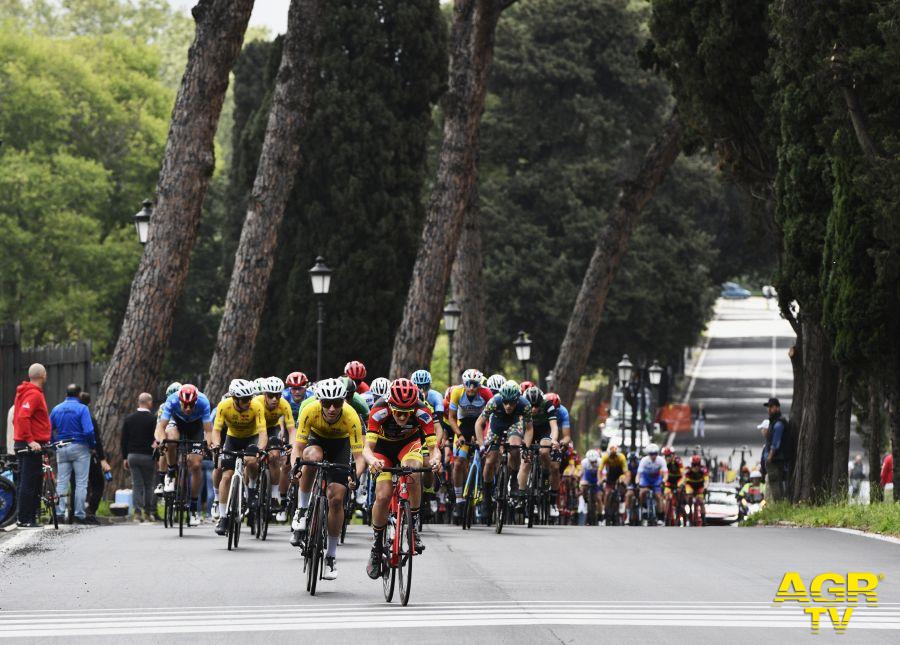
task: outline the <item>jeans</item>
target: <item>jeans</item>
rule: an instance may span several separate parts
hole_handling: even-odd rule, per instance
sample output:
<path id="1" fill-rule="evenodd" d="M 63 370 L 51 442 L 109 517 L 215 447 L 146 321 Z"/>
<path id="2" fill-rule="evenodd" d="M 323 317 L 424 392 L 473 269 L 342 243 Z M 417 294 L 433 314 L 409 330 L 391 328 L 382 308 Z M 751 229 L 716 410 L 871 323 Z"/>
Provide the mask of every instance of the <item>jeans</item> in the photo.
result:
<path id="1" fill-rule="evenodd" d="M 57 491 L 59 498 L 57 511 L 59 515 L 66 515 L 67 496 L 70 477 L 73 470 L 75 474 L 74 517 L 84 519 L 86 515 L 85 507 L 87 495 L 87 488 L 91 457 L 91 450 L 86 444 L 78 443 L 73 443 L 62 447 L 57 450 L 57 464 L 58 468 Z"/>
<path id="2" fill-rule="evenodd" d="M 203 497 L 203 507 L 207 515 L 211 515 L 211 509 L 215 494 L 215 488 L 212 481 L 212 472 L 215 466 L 212 460 L 203 459 L 202 464 L 202 470 L 204 481 L 204 490 L 201 490 L 201 497 Z"/>
<path id="3" fill-rule="evenodd" d="M 155 515 L 156 511 L 157 501 L 154 491 L 156 476 L 156 464 L 150 454 L 130 453 L 127 458 L 133 484 L 133 506 L 135 512 L 141 511 L 150 516 Z"/>
<path id="4" fill-rule="evenodd" d="M 17 504 L 18 523 L 34 523 L 36 520 L 43 474 L 42 467 L 42 458 L 40 453 L 30 451 L 18 455 L 19 472 L 17 486 L 18 497 Z M 15 442 L 14 447 L 16 451 L 24 449 L 27 445 L 23 442 Z"/>

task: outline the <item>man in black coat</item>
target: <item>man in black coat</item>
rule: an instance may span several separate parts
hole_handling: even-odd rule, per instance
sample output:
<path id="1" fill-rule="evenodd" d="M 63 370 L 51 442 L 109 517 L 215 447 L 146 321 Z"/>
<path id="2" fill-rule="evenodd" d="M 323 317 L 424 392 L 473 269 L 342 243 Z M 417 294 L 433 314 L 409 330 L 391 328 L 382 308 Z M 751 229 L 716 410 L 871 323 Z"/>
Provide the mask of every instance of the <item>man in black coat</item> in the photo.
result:
<path id="1" fill-rule="evenodd" d="M 138 409 L 124 419 L 121 435 L 121 451 L 125 468 L 131 472 L 133 484 L 134 521 L 155 521 L 159 519 L 156 513 L 157 500 L 154 490 L 156 475 L 156 465 L 153 459 L 154 434 L 156 426 L 156 417 L 152 411 L 152 396 L 148 393 L 141 393 L 138 398 Z"/>

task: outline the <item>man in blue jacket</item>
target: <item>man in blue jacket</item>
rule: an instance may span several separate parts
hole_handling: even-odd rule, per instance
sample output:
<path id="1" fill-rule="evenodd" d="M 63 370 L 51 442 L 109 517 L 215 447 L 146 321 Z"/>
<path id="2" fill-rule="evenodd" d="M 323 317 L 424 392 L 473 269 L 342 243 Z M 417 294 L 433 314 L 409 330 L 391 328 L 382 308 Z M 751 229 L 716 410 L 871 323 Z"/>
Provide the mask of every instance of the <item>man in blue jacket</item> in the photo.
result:
<path id="1" fill-rule="evenodd" d="M 61 517 L 65 517 L 70 476 L 73 470 L 75 474 L 74 511 L 75 522 L 81 524 L 87 523 L 85 506 L 91 458 L 91 451 L 95 444 L 95 430 L 88 407 L 79 400 L 81 389 L 77 384 L 71 384 L 67 387 L 65 400 L 53 408 L 50 417 L 54 440 L 71 442 L 58 448 L 56 456 L 58 469 L 57 490 L 59 497 L 57 512 Z M 96 523 L 95 519 L 89 523 Z"/>

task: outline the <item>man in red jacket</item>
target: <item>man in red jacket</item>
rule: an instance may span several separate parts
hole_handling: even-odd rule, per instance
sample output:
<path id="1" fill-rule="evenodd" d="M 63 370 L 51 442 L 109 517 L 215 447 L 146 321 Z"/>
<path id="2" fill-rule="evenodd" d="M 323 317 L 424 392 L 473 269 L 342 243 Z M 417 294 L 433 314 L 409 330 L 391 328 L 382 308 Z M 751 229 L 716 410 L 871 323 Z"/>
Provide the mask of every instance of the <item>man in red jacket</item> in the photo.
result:
<path id="1" fill-rule="evenodd" d="M 36 521 L 42 475 L 41 444 L 51 441 L 51 424 L 43 390 L 47 375 L 46 370 L 43 365 L 36 363 L 30 366 L 28 373 L 29 380 L 22 383 L 17 388 L 14 405 L 14 449 L 19 455 L 18 517 L 17 527 L 22 528 L 35 528 L 39 526 Z"/>

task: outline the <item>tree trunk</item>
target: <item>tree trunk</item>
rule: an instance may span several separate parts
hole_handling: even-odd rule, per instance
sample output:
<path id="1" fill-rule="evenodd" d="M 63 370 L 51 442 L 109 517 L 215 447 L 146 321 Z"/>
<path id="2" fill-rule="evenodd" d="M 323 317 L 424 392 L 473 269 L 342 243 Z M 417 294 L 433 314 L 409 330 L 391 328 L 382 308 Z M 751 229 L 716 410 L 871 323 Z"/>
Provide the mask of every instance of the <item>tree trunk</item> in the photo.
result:
<path id="1" fill-rule="evenodd" d="M 847 370 L 842 368 L 839 371 L 834 427 L 834 449 L 831 485 L 831 495 L 835 498 L 845 498 L 848 491 L 848 478 L 849 448 L 851 428 L 851 380 Z"/>
<path id="2" fill-rule="evenodd" d="M 898 396 L 897 386 L 896 381 L 889 386 L 888 403 L 888 418 L 890 426 L 893 461 L 893 480 L 894 484 L 893 493 L 893 500 L 900 503 L 900 396 Z"/>
<path id="3" fill-rule="evenodd" d="M 484 304 L 482 293 L 482 278 L 483 264 L 482 241 L 477 185 L 476 181 L 470 192 L 470 199 L 466 209 L 463 228 L 451 274 L 451 294 L 462 310 L 458 332 L 454 338 L 454 350 L 451 364 L 454 375 L 459 375 L 463 370 L 474 367 L 482 370 L 487 356 L 487 349 Z"/>
<path id="4" fill-rule="evenodd" d="M 837 369 L 831 359 L 831 346 L 823 329 L 819 323 L 800 319 L 803 339 L 803 352 L 804 376 L 802 388 L 803 413 L 799 424 L 793 424 L 799 431 L 796 441 L 796 453 L 792 470 L 792 497 L 793 501 L 820 502 L 830 491 L 834 448 L 835 401 L 837 396 Z"/>
<path id="5" fill-rule="evenodd" d="M 869 380 L 868 391 L 868 412 L 870 428 L 866 449 L 868 454 L 869 464 L 870 501 L 874 502 L 883 500 L 883 492 L 880 484 L 882 439 L 883 437 L 881 409 L 882 405 L 882 400 L 880 388 L 874 376 Z"/>
<path id="6" fill-rule="evenodd" d="M 435 183 L 430 197 L 427 214 L 407 296 L 403 317 L 395 337 L 390 373 L 392 377 L 406 375 L 430 363 L 453 261 L 457 248 L 466 209 L 475 182 L 479 123 L 483 112 L 486 89 L 493 53 L 495 28 L 501 12 L 515 0 L 454 0 L 450 44 L 448 91 L 444 98 L 444 130 Z"/>
<path id="7" fill-rule="evenodd" d="M 634 178 L 623 185 L 616 205 L 600 231 L 595 248 L 577 298 L 554 369 L 555 388 L 564 405 L 571 407 L 601 320 L 609 287 L 614 279 L 632 233 L 639 219 L 642 209 L 652 197 L 679 153 L 682 128 L 678 115 L 673 113 L 646 154 Z"/>
<path id="8" fill-rule="evenodd" d="M 278 232 L 283 219 L 285 207 L 301 164 L 300 141 L 311 114 L 317 67 L 317 51 L 324 0 L 292 0 L 288 16 L 288 28 L 255 180 L 249 200 L 210 370 L 207 394 L 217 397 L 224 393 L 231 378 L 249 374 L 256 340 L 264 308 L 264 300 L 275 258 Z"/>
<path id="9" fill-rule="evenodd" d="M 213 142 L 232 67 L 240 51 L 254 0 L 202 0 L 191 10 L 196 23 L 195 37 L 188 54 L 188 61 L 175 103 L 157 188 L 157 199 L 151 222 L 150 235 L 133 282 L 121 330 L 111 359 L 100 386 L 95 411 L 103 440 L 110 456 L 118 462 L 118 436 L 123 417 L 133 410 L 139 393 L 155 385 L 171 334 L 175 307 L 183 290 L 195 241 L 203 203 L 215 164 Z"/>

